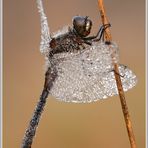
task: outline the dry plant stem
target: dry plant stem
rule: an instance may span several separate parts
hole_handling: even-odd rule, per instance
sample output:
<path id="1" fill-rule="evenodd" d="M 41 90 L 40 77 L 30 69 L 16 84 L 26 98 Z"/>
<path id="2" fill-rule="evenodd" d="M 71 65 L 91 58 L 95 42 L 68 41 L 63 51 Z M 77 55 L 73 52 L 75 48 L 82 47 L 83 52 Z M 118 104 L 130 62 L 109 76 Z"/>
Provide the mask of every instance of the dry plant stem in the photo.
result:
<path id="1" fill-rule="evenodd" d="M 136 148 L 135 138 L 133 133 L 132 126 L 129 113 L 125 97 L 122 85 L 121 79 L 119 73 L 119 71 L 117 63 L 113 63 L 114 65 L 114 73 L 115 77 L 118 90 L 118 91 L 120 98 L 122 109 L 123 112 L 126 125 L 129 138 L 130 142 L 131 148 Z M 101 18 L 103 24 L 107 24 L 110 22 L 108 22 L 104 7 L 103 0 L 98 0 L 99 7 Z M 111 34 L 109 29 L 108 27 L 105 31 L 105 40 L 109 42 L 112 40 Z"/>

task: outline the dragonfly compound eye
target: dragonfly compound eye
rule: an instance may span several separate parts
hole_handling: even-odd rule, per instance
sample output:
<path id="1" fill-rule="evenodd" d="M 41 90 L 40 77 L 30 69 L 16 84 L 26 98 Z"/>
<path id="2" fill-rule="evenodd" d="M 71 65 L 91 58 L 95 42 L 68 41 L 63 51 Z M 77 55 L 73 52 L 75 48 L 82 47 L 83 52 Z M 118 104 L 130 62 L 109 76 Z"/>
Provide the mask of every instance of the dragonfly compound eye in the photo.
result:
<path id="1" fill-rule="evenodd" d="M 75 16 L 73 19 L 73 28 L 76 33 L 81 37 L 85 37 L 89 35 L 91 30 L 92 25 L 92 21 L 90 19 L 89 20 L 87 16 L 85 17 L 79 16 Z"/>

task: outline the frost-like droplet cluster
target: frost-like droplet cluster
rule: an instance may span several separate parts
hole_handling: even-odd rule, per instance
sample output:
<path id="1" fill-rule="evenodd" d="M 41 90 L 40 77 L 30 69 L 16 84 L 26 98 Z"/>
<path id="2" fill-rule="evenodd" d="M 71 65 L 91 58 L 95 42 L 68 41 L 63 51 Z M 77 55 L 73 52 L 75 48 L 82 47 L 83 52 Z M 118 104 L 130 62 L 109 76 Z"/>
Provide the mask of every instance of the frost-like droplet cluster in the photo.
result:
<path id="1" fill-rule="evenodd" d="M 37 5 L 40 16 L 41 26 L 41 37 L 40 48 L 40 52 L 45 55 L 47 55 L 50 49 L 49 44 L 50 40 L 51 42 L 50 32 L 49 30 L 47 18 L 45 13 L 44 12 L 43 3 L 42 5 L 42 0 L 37 0 Z"/>
<path id="2" fill-rule="evenodd" d="M 75 52 L 71 52 L 55 54 L 51 62 L 54 67 L 57 71 L 57 77 L 53 84 L 53 86 L 51 90 L 50 89 L 50 94 L 56 98 L 62 101 L 68 102 L 83 103 L 88 103 L 94 101 L 95 101 L 109 97 L 118 94 L 116 83 L 113 70 L 113 63 L 111 62 L 118 62 L 118 48 L 116 44 L 114 43 L 110 46 L 107 45 L 102 42 L 102 43 L 95 42 L 92 46 L 88 46 L 83 50 Z M 137 80 L 135 75 L 130 69 L 123 65 L 119 65 L 119 69 L 124 90 L 125 91 L 126 91 L 136 85 Z"/>

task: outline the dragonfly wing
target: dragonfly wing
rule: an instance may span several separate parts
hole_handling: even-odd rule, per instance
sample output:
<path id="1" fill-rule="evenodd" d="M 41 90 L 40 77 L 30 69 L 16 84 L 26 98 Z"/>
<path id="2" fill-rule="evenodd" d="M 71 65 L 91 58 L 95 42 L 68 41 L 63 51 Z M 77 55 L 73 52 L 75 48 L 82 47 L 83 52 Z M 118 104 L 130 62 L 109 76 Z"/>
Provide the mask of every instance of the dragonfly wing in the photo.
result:
<path id="1" fill-rule="evenodd" d="M 127 91 L 136 85 L 137 81 L 137 77 L 136 76 L 132 71 L 132 70 L 128 68 L 128 67 L 121 64 L 119 64 L 119 74 L 122 82 L 123 90 L 126 91 Z M 102 86 L 103 86 L 104 98 L 106 98 L 110 96 L 118 95 L 118 91 L 115 78 L 114 73 L 113 71 L 112 71 L 108 73 L 101 78 Z"/>
<path id="2" fill-rule="evenodd" d="M 58 99 L 62 101 L 68 102 L 83 103 L 88 103 L 94 101 L 100 100 L 118 94 L 116 83 L 114 75 L 112 61 L 110 48 L 103 43 L 96 43 L 92 46 L 89 46 L 82 51 L 78 51 L 77 53 L 62 53 L 54 55 L 52 62 L 52 64 L 57 71 L 57 76 L 55 81 L 54 81 L 52 89 L 50 90 L 50 94 Z M 126 91 L 136 85 L 137 80 L 135 74 L 128 68 L 122 65 L 119 66 L 120 75 L 124 76 L 125 77 L 121 77 L 123 85 L 124 91 Z M 116 56 L 116 61 L 118 58 L 118 54 Z M 118 51 L 113 52 L 118 53 Z"/>

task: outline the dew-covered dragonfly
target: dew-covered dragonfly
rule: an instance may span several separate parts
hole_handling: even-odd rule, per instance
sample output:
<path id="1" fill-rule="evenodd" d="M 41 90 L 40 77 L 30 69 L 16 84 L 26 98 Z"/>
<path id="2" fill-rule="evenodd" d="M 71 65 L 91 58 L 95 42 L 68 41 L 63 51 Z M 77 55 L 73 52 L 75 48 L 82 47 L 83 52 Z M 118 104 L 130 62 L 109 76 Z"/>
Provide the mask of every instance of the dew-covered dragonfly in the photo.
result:
<path id="1" fill-rule="evenodd" d="M 45 75 L 45 82 L 43 90 L 32 117 L 26 130 L 21 146 L 22 148 L 31 147 L 41 115 L 45 106 L 48 95 L 49 94 L 53 96 L 59 100 L 67 102 L 82 103 L 88 103 L 99 100 L 107 98 L 118 94 L 114 73 L 120 75 L 124 91 L 131 89 L 132 87 L 136 85 L 137 79 L 134 73 L 126 66 L 119 64 L 119 73 L 114 72 L 113 63 L 118 63 L 119 59 L 118 48 L 117 44 L 113 42 L 107 42 L 101 41 L 101 38 L 105 29 L 110 26 L 110 24 L 106 24 L 101 27 L 96 35 L 97 36 L 88 36 L 90 33 L 92 25 L 92 21 L 87 17 L 77 16 L 73 18 L 73 27 L 71 28 L 67 27 L 59 31 L 51 36 L 49 29 L 46 15 L 45 15 L 42 3 L 42 0 L 37 0 L 38 7 L 41 19 L 41 39 L 40 50 L 45 56 L 47 64 L 47 69 Z"/>
<path id="2" fill-rule="evenodd" d="M 41 18 L 41 39 L 40 50 L 45 56 L 47 64 L 46 81 L 44 87 L 48 88 L 49 93 L 53 96 L 59 100 L 67 102 L 83 103 L 87 103 L 107 98 L 118 94 L 114 73 L 113 62 L 119 63 L 119 50 L 117 44 L 113 42 L 107 43 L 100 40 L 102 34 L 105 27 L 110 27 L 108 24 L 102 28 L 102 31 L 98 31 L 97 36 L 88 36 L 90 33 L 92 25 L 92 21 L 87 17 L 77 16 L 73 18 L 73 27 L 65 27 L 52 35 L 50 33 L 49 29 L 46 15 L 45 15 L 41 0 L 37 0 L 39 10 Z M 119 65 L 119 75 L 120 75 L 124 91 L 128 90 L 135 86 L 137 82 L 136 76 L 128 67 L 121 64 L 117 64 Z"/>

